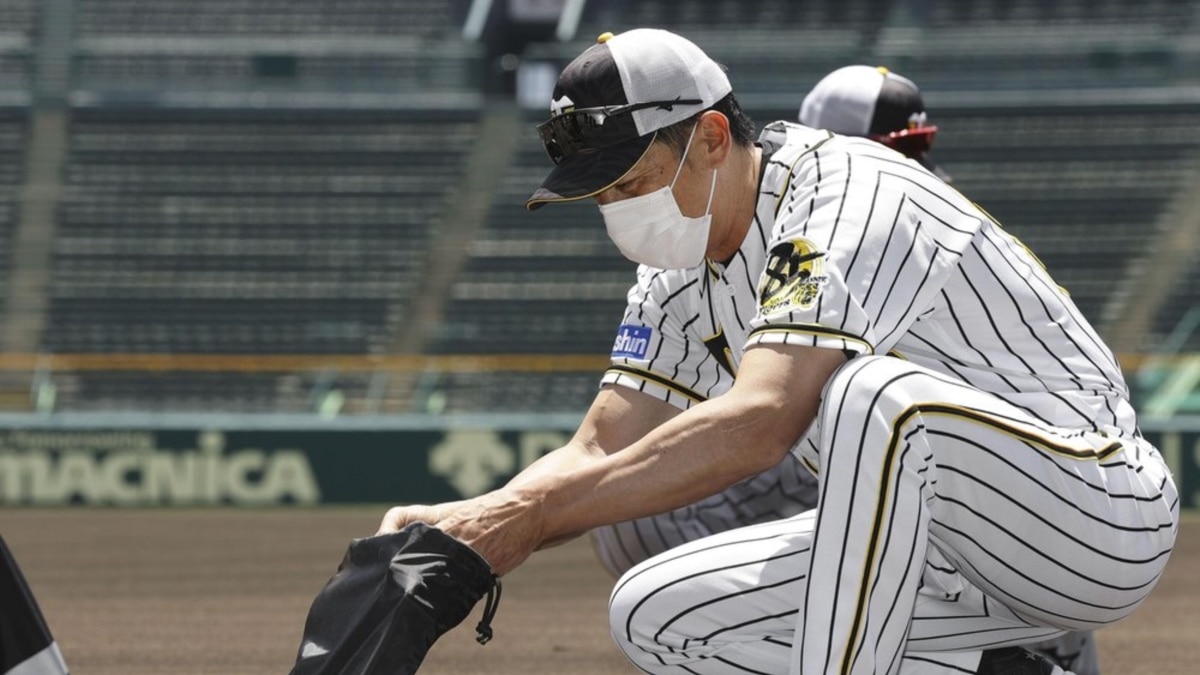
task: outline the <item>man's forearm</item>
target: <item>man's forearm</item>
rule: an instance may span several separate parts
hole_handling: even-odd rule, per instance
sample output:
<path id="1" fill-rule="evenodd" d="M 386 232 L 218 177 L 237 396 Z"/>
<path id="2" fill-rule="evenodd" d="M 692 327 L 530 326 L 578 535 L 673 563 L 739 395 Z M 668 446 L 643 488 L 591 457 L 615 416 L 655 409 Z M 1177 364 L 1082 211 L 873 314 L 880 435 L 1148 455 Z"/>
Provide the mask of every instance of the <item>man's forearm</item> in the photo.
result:
<path id="1" fill-rule="evenodd" d="M 638 441 L 653 429 L 680 412 L 678 408 L 636 390 L 609 386 L 601 390 L 572 439 L 563 446 L 541 457 L 511 480 L 508 487 L 524 485 L 541 477 L 566 474 L 609 454 L 616 453 Z"/>
<path id="2" fill-rule="evenodd" d="M 541 457 L 512 479 L 506 486 L 510 488 L 529 484 L 543 478 L 570 473 L 604 456 L 604 452 L 588 452 L 582 445 L 572 442 Z M 553 538 L 543 540 L 538 549 L 550 548 L 585 534 L 587 530 L 560 533 Z"/>
<path id="3" fill-rule="evenodd" d="M 506 487 L 515 487 L 527 484 L 541 478 L 574 471 L 584 466 L 588 463 L 604 456 L 603 452 L 591 452 L 580 444 L 573 441 L 544 455 L 524 469 L 510 480 Z"/>
<path id="4" fill-rule="evenodd" d="M 666 512 L 708 496 L 777 464 L 795 439 L 775 432 L 772 417 L 776 407 L 773 401 L 722 396 L 698 406 L 659 427 L 638 442 L 620 452 L 580 462 L 563 471 L 546 471 L 509 485 L 517 488 L 521 499 L 542 502 L 545 519 L 543 540 L 555 540 L 599 526 Z"/>

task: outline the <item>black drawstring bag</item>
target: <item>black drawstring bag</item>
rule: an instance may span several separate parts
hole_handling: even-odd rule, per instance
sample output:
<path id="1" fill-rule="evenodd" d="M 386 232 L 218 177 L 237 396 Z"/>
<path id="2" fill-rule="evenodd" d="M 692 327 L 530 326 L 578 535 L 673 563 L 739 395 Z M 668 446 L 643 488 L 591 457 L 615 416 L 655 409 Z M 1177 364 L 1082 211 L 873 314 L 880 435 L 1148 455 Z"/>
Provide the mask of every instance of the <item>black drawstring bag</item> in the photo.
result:
<path id="1" fill-rule="evenodd" d="M 422 523 L 412 523 L 400 532 L 353 540 L 333 577 L 316 596 L 307 616 L 302 640 L 291 675 L 409 675 L 415 673 L 432 645 L 439 637 L 463 621 L 484 594 L 489 597 L 477 631 L 477 640 L 483 645 L 493 637 L 490 624 L 498 604 L 501 586 L 487 562 L 471 548 L 438 529 Z"/>

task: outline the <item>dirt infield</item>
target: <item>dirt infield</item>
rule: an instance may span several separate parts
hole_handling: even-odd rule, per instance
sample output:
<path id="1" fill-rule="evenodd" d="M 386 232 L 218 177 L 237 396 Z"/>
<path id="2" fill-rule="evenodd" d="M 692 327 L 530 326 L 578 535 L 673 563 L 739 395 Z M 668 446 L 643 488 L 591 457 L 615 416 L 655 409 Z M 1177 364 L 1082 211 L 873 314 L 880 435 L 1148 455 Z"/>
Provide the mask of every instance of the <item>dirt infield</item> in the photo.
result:
<path id="1" fill-rule="evenodd" d="M 74 675 L 279 675 L 290 670 L 309 602 L 332 573 L 350 538 L 372 533 L 382 509 L 203 510 L 11 509 L 0 510 L 0 529 L 31 584 Z M 606 635 L 605 605 L 611 582 L 595 563 L 585 541 L 541 553 L 507 579 L 495 627 L 496 639 L 484 648 L 474 643 L 471 629 L 480 610 L 435 646 L 421 672 L 428 675 L 609 674 L 637 672 L 620 657 Z M 1200 519 L 1188 517 L 1167 573 L 1147 605 L 1126 622 L 1100 632 L 1101 662 L 1106 675 L 1155 675 L 1196 673 L 1200 659 L 1200 582 Z"/>

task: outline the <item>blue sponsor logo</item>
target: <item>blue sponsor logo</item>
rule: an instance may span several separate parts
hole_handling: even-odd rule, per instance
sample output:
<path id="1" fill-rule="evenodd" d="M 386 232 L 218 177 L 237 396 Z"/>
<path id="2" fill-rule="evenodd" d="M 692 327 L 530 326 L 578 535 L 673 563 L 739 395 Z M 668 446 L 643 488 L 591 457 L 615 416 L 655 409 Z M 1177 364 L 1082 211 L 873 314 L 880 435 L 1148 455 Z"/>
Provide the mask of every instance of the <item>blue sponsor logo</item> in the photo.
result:
<path id="1" fill-rule="evenodd" d="M 621 325 L 612 348 L 612 356 L 619 357 L 625 357 L 641 359 L 645 358 L 652 332 L 650 327 L 634 325 Z"/>

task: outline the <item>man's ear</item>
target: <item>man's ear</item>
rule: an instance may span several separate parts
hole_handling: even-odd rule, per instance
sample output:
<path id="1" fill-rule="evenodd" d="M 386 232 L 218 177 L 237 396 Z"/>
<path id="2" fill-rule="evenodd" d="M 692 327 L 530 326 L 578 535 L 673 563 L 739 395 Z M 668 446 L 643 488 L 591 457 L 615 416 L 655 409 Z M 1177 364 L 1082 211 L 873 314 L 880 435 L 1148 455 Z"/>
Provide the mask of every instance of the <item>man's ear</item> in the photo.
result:
<path id="1" fill-rule="evenodd" d="M 718 111 L 710 110 L 702 114 L 699 121 L 698 135 L 710 166 L 714 168 L 721 166 L 727 158 L 732 147 L 732 137 L 728 118 Z"/>

